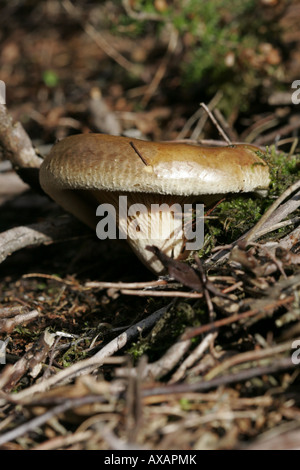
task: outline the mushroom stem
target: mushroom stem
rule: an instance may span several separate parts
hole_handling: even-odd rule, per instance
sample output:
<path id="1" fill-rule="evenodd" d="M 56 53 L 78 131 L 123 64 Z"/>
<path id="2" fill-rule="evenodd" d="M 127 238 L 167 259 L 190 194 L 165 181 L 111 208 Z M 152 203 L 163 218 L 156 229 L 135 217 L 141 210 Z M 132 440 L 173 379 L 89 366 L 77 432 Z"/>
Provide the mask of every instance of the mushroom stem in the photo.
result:
<path id="1" fill-rule="evenodd" d="M 161 262 L 145 248 L 149 245 L 155 245 L 165 254 L 175 259 L 185 259 L 190 251 L 185 244 L 193 232 L 193 218 L 195 213 L 193 206 L 194 198 L 174 197 L 158 195 L 143 195 L 139 193 L 129 193 L 120 195 L 110 192 L 94 192 L 95 199 L 100 203 L 97 210 L 97 214 L 103 216 L 107 213 L 105 217 L 98 222 L 96 229 L 97 236 L 101 239 L 110 238 L 117 238 L 116 226 L 118 226 L 118 238 L 125 239 L 142 262 L 156 274 L 163 274 L 165 269 Z"/>

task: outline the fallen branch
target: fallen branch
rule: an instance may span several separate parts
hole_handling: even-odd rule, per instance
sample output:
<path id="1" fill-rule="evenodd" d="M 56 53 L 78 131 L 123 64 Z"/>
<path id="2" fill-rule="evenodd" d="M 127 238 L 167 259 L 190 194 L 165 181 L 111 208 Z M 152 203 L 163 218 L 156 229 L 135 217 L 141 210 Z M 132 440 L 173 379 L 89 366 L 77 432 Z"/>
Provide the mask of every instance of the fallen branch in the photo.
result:
<path id="1" fill-rule="evenodd" d="M 10 160 L 14 168 L 39 168 L 43 160 L 39 157 L 37 155 L 33 147 L 30 139 L 20 122 L 15 122 L 11 116 L 7 111 L 6 106 L 0 104 L 0 143 L 4 150 L 5 155 L 8 160 Z"/>
<path id="2" fill-rule="evenodd" d="M 11 331 L 18 325 L 30 322 L 37 318 L 40 314 L 41 313 L 37 310 L 32 310 L 32 311 L 20 314 L 15 315 L 13 318 L 5 319 L 1 319 L 0 322 L 0 332 L 2 333 Z"/>
<path id="3" fill-rule="evenodd" d="M 78 237 L 81 231 L 82 236 L 89 236 L 87 231 L 83 231 L 83 225 L 76 220 L 68 216 L 60 218 L 50 219 L 45 222 L 34 224 L 27 226 L 20 226 L 6 231 L 0 234 L 0 264 L 11 254 L 23 248 L 30 246 L 38 246 L 47 243 L 59 242 L 76 238 Z"/>

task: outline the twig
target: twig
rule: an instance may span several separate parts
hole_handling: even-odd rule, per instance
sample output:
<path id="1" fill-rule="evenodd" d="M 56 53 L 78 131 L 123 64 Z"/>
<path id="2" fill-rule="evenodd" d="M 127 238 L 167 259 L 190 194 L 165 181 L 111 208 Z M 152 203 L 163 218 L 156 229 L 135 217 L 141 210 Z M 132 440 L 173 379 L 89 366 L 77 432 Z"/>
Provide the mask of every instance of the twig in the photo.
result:
<path id="1" fill-rule="evenodd" d="M 112 44 L 105 40 L 103 36 L 95 29 L 91 23 L 84 24 L 81 19 L 81 14 L 78 8 L 74 6 L 70 0 L 63 0 L 62 5 L 67 12 L 74 18 L 76 19 L 82 28 L 85 32 L 97 45 L 100 49 L 117 63 L 123 68 L 129 72 L 135 75 L 140 75 L 138 67 L 129 61 L 112 46 Z"/>
<path id="2" fill-rule="evenodd" d="M 86 405 L 95 403 L 99 402 L 103 402 L 103 395 L 88 395 L 78 398 L 68 398 L 62 403 L 52 408 L 41 415 L 36 417 L 31 420 L 0 436 L 0 446 L 10 441 L 14 440 L 28 432 L 36 430 L 39 427 L 43 425 L 50 419 L 54 417 L 71 409 Z"/>
<path id="3" fill-rule="evenodd" d="M 147 360 L 146 356 L 142 356 L 136 368 L 136 375 L 129 375 L 128 379 L 128 383 L 126 397 L 126 406 L 127 410 L 126 421 L 126 432 L 127 438 L 131 445 L 136 443 L 137 437 L 141 429 L 142 422 L 143 418 L 143 409 L 141 399 L 141 385 L 143 374 L 146 364 Z"/>
<path id="4" fill-rule="evenodd" d="M 282 195 L 278 197 L 274 203 L 271 206 L 263 215 L 258 222 L 248 233 L 244 239 L 245 246 L 257 238 L 257 233 L 259 233 L 266 225 L 271 216 L 284 200 L 293 193 L 300 188 L 300 180 L 292 185 L 286 190 L 284 191 Z M 279 219 L 281 216 L 281 209 L 280 212 L 277 212 Z M 274 224 L 274 218 L 272 222 Z M 284 217 L 286 216 L 284 213 Z"/>
<path id="5" fill-rule="evenodd" d="M 204 125 L 207 120 L 207 115 L 204 111 L 204 109 L 200 106 L 196 112 L 189 118 L 177 136 L 175 141 L 181 141 L 179 140 L 184 139 L 195 122 L 198 121 L 197 125 L 193 132 L 193 138 L 189 139 L 192 144 L 194 139 L 197 144 L 197 139 L 202 130 Z M 208 104 L 208 108 L 211 110 L 218 104 L 223 95 L 224 94 L 219 90 Z M 207 142 L 207 146 L 208 145 L 218 145 L 219 141 L 209 141 L 208 143 L 207 140 L 204 144 L 202 140 L 203 146 Z"/>
<path id="6" fill-rule="evenodd" d="M 68 434 L 63 436 L 59 436 L 48 440 L 38 445 L 31 449 L 35 451 L 40 451 L 60 449 L 64 447 L 68 447 L 71 445 L 76 444 L 83 441 L 87 442 L 91 440 L 93 436 L 93 431 L 87 430 L 88 431 L 76 432 L 73 434 Z"/>
<path id="7" fill-rule="evenodd" d="M 66 279 L 63 279 L 55 275 L 46 274 L 42 273 L 28 273 L 30 274 L 25 274 L 21 277 L 24 278 L 37 278 L 35 277 L 51 280 L 56 281 L 56 282 L 72 286 L 74 286 L 74 281 L 70 281 Z M 77 283 L 76 286 L 77 288 Z"/>
<path id="8" fill-rule="evenodd" d="M 246 142 L 249 143 L 253 142 L 256 138 L 258 136 L 263 132 L 268 129 L 276 126 L 279 122 L 278 118 L 274 117 L 274 113 L 261 119 L 253 124 L 249 127 L 241 134 L 240 138 Z"/>
<path id="9" fill-rule="evenodd" d="M 18 305 L 20 306 L 16 306 L 6 307 L 0 308 L 0 318 L 5 318 L 12 317 L 19 314 L 23 312 L 26 307 L 23 305 Z"/>
<path id="10" fill-rule="evenodd" d="M 167 285 L 167 281 L 160 279 L 162 280 L 158 280 L 146 282 L 134 282 L 130 283 L 122 282 L 111 282 L 93 281 L 87 282 L 85 283 L 85 287 L 90 288 L 98 288 L 102 289 L 104 288 L 121 290 L 119 289 L 140 289 L 144 288 L 157 287 Z"/>
<path id="11" fill-rule="evenodd" d="M 295 129 L 299 129 L 300 125 L 300 121 L 298 118 L 297 121 L 286 125 L 281 127 L 281 128 L 262 136 L 255 140 L 255 144 L 261 145 L 265 145 L 271 142 L 274 142 L 275 139 L 288 134 L 295 130 Z"/>
<path id="12" fill-rule="evenodd" d="M 126 289 L 122 289 L 120 292 L 125 295 L 149 296 L 158 297 L 173 297 L 194 298 L 202 298 L 204 294 L 200 293 L 191 292 L 175 291 L 153 291 L 155 290 L 150 291 L 138 290 Z"/>
<path id="13" fill-rule="evenodd" d="M 265 228 L 259 231 L 256 238 L 259 238 L 268 233 L 290 225 L 294 225 L 300 222 L 300 217 L 294 217 L 294 218 L 284 221 L 277 223 L 273 225 L 269 224 L 266 223 Z M 272 217 L 272 221 L 273 223 L 273 219 Z M 300 206 L 300 201 L 299 204 Z"/>
<path id="14" fill-rule="evenodd" d="M 227 134 L 230 139 L 231 143 L 234 141 L 236 141 L 238 137 L 236 132 L 234 130 L 229 124 L 221 112 L 217 107 L 214 111 L 215 117 L 222 127 L 222 128 Z"/>
<path id="15" fill-rule="evenodd" d="M 195 139 L 198 140 L 201 133 L 206 123 L 208 118 L 208 114 L 204 112 L 204 108 L 200 105 L 199 112 L 199 116 L 198 121 L 191 135 L 191 139 Z M 208 108 L 211 112 L 214 110 L 221 100 L 223 96 L 223 92 L 219 90 L 218 90 L 211 100 L 208 104 Z M 210 145 L 209 143 L 206 145 Z M 198 143 L 200 143 L 199 140 Z"/>
<path id="16" fill-rule="evenodd" d="M 203 286 L 204 294 L 208 309 L 209 315 L 210 320 L 213 321 L 215 317 L 214 309 L 213 304 L 210 297 L 210 293 L 208 287 L 208 280 L 204 271 L 198 254 L 196 252 L 194 255 L 194 259 L 196 263 L 197 267 L 198 272 L 199 271 L 201 279 Z"/>
<path id="17" fill-rule="evenodd" d="M 69 240 L 77 238 L 75 234 L 80 232 L 85 234 L 81 236 L 89 236 L 87 230 L 84 229 L 82 224 L 69 216 L 56 219 L 50 219 L 45 222 L 34 224 L 27 226 L 20 226 L 6 231 L 0 234 L 0 264 L 11 254 L 23 248 L 30 246 L 38 246 L 47 243 Z"/>
<path id="18" fill-rule="evenodd" d="M 156 361 L 148 365 L 145 369 L 144 376 L 153 379 L 157 380 L 166 375 L 169 371 L 173 369 L 183 356 L 188 350 L 191 344 L 191 340 L 183 340 L 185 341 L 180 341 L 172 345 L 162 357 Z"/>
<path id="19" fill-rule="evenodd" d="M 26 323 L 31 321 L 37 318 L 40 314 L 41 313 L 37 310 L 32 310 L 32 311 L 21 314 L 19 314 L 10 319 L 4 319 L 0 320 L 0 330 L 2 333 L 7 332 L 9 332 L 18 325 Z"/>
<path id="20" fill-rule="evenodd" d="M 209 333 L 202 341 L 190 354 L 182 363 L 175 373 L 173 374 L 171 380 L 170 378 L 169 384 L 175 383 L 180 381 L 183 377 L 187 369 L 191 367 L 198 360 L 214 341 L 217 336 L 217 333 Z"/>
<path id="21" fill-rule="evenodd" d="M 232 145 L 232 143 L 229 138 L 223 130 L 205 103 L 201 102 L 200 104 L 205 110 L 212 121 L 216 127 L 218 131 L 223 138 L 227 143 L 228 145 Z"/>
<path id="22" fill-rule="evenodd" d="M 226 318 L 198 327 L 194 328 L 190 331 L 188 331 L 184 334 L 182 339 L 188 339 L 214 329 L 251 317 L 259 313 L 261 310 L 266 311 L 272 310 L 279 307 L 290 303 L 294 301 L 295 295 L 288 296 L 284 299 L 280 299 L 276 300 L 265 306 L 261 308 L 252 309 L 242 313 L 238 313 Z"/>
<path id="23" fill-rule="evenodd" d="M 0 104 L 0 144 L 3 146 L 6 156 L 12 163 L 14 168 L 39 168 L 43 160 L 39 157 L 37 155 L 26 132 L 20 122 L 14 122 L 12 117 L 7 111 L 6 106 Z"/>

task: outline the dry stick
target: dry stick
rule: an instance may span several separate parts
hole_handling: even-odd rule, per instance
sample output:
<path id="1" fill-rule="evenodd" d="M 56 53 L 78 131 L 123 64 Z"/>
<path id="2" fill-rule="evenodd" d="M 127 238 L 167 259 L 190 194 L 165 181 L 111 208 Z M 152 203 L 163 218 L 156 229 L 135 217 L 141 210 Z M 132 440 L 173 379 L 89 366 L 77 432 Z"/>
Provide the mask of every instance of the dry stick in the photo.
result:
<path id="1" fill-rule="evenodd" d="M 209 289 L 207 287 L 207 279 L 206 274 L 203 269 L 200 259 L 198 254 L 194 253 L 194 259 L 196 263 L 198 271 L 199 271 L 202 284 L 203 285 L 204 295 L 208 309 L 209 317 L 212 322 L 215 318 L 215 314 L 213 304 L 211 300 Z"/>
<path id="2" fill-rule="evenodd" d="M 282 202 L 289 196 L 293 193 L 300 188 L 300 180 L 299 180 L 291 186 L 279 197 L 276 200 L 271 206 L 264 214 L 258 222 L 248 233 L 244 239 L 245 245 L 249 244 L 250 242 L 256 238 L 257 238 L 257 233 L 261 230 L 263 229 L 270 217 Z"/>
<path id="3" fill-rule="evenodd" d="M 200 109 L 198 110 L 203 112 L 202 113 L 199 117 L 199 119 L 191 135 L 191 139 L 199 139 L 199 137 L 205 125 L 208 118 L 208 116 L 205 112 L 202 106 L 200 104 Z M 212 99 L 208 104 L 207 106 L 210 111 L 213 112 L 213 111 L 219 103 L 223 96 L 223 95 L 222 91 L 218 90 L 214 97 Z M 223 145 L 226 144 L 224 141 Z M 212 144 L 208 144 L 206 145 L 210 145 Z"/>
<path id="4" fill-rule="evenodd" d="M 264 226 L 266 228 L 273 225 L 278 223 L 285 218 L 290 214 L 296 210 L 300 205 L 300 191 L 299 191 L 291 197 L 287 202 L 281 205 L 274 212 L 272 216 L 268 222 L 267 220 Z M 289 221 L 284 221 L 287 222 Z"/>
<path id="5" fill-rule="evenodd" d="M 12 317 L 24 312 L 25 309 L 26 311 L 26 307 L 23 305 L 19 306 L 15 306 L 7 307 L 0 308 L 0 318 L 5 318 Z"/>
<path id="6" fill-rule="evenodd" d="M 94 431 L 90 430 L 86 430 L 88 431 L 77 432 L 77 430 L 74 434 L 70 434 L 59 436 L 52 438 L 41 444 L 39 444 L 30 450 L 38 451 L 45 450 L 53 450 L 60 449 L 63 447 L 68 447 L 74 444 L 77 444 L 84 441 L 90 442 L 94 435 Z"/>
<path id="7" fill-rule="evenodd" d="M 296 151 L 296 150 L 299 140 L 297 137 L 293 137 L 294 141 L 293 141 L 292 145 L 288 154 L 288 158 L 292 156 Z M 278 141 L 277 145 L 277 147 L 279 143 Z M 284 139 L 287 140 L 289 139 Z"/>
<path id="8" fill-rule="evenodd" d="M 182 379 L 187 369 L 191 367 L 198 360 L 214 341 L 217 336 L 217 333 L 209 333 L 201 342 L 190 354 L 182 363 L 173 375 L 168 383 L 171 384 L 177 382 Z"/>
<path id="9" fill-rule="evenodd" d="M 46 391 L 50 387 L 62 381 L 68 380 L 84 373 L 90 372 L 104 364 L 105 359 L 111 356 L 121 349 L 145 330 L 150 328 L 166 313 L 173 303 L 173 301 L 166 306 L 156 311 L 149 316 L 129 328 L 110 342 L 92 357 L 81 361 L 59 372 L 55 375 L 44 381 L 36 384 L 16 394 L 10 396 L 12 400 L 17 401 L 38 392 Z"/>
<path id="10" fill-rule="evenodd" d="M 264 118 L 260 120 L 253 125 L 244 132 L 242 133 L 241 138 L 244 142 L 249 143 L 255 142 L 256 145 L 256 143 L 255 139 L 265 131 L 269 129 L 274 127 L 279 124 L 279 120 L 272 115 Z"/>
<path id="11" fill-rule="evenodd" d="M 112 44 L 105 40 L 101 34 L 96 30 L 92 24 L 88 23 L 84 24 L 81 19 L 81 13 L 77 7 L 73 5 L 70 0 L 63 0 L 62 5 L 64 8 L 72 17 L 76 19 L 84 31 L 97 45 L 100 49 L 117 63 L 123 68 L 129 72 L 135 75 L 141 75 L 138 72 L 138 67 L 134 64 L 130 62 L 112 46 Z"/>
<path id="12" fill-rule="evenodd" d="M 11 391 L 25 374 L 28 370 L 31 377 L 36 378 L 42 369 L 42 365 L 49 352 L 50 349 L 54 342 L 55 335 L 46 330 L 43 333 L 30 349 L 26 351 L 24 355 L 14 364 L 10 374 L 4 387 L 3 387 L 5 391 Z"/>
<path id="13" fill-rule="evenodd" d="M 262 136 L 255 140 L 255 144 L 261 145 L 265 145 L 271 142 L 274 142 L 275 139 L 284 135 L 286 135 L 297 129 L 299 129 L 300 124 L 300 120 L 296 120 L 298 121 L 288 124 L 282 127 L 281 128 Z"/>
<path id="14" fill-rule="evenodd" d="M 34 150 L 30 139 L 20 122 L 15 122 L 11 116 L 7 111 L 6 106 L 0 104 L 0 143 L 3 147 L 6 155 L 15 168 L 39 168 L 43 160 L 37 156 Z"/>
<path id="15" fill-rule="evenodd" d="M 232 142 L 237 140 L 238 137 L 236 132 L 234 130 L 229 124 L 221 112 L 217 107 L 214 111 L 215 116 L 217 120 L 220 124 L 224 131 L 228 133 L 227 134 Z"/>
<path id="16" fill-rule="evenodd" d="M 187 139 L 187 142 L 193 143 L 193 139 L 198 143 L 196 139 L 201 132 L 204 125 L 207 120 L 207 114 L 205 114 L 203 109 L 200 105 L 200 108 L 189 118 L 176 138 L 176 141 L 180 141 L 182 138 L 183 140 L 195 122 L 198 121 L 198 123 L 192 134 L 191 139 Z M 211 100 L 208 104 L 208 108 L 212 110 L 219 102 L 223 95 L 222 91 L 218 91 Z M 220 145 L 218 141 L 206 141 L 207 145 Z"/>
<path id="17" fill-rule="evenodd" d="M 11 254 L 25 247 L 32 246 L 38 246 L 42 244 L 68 240 L 78 238 L 75 234 L 83 231 L 83 225 L 76 220 L 68 216 L 56 219 L 49 219 L 48 221 L 27 226 L 20 226 L 6 231 L 0 234 L 0 264 Z M 84 236 L 89 236 L 87 231 L 84 231 Z"/>
<path id="18" fill-rule="evenodd" d="M 191 135 L 191 139 L 196 139 L 197 141 L 206 123 L 209 116 L 205 111 L 204 113 L 204 108 L 203 108 L 200 103 L 200 109 L 198 110 L 202 112 L 194 129 Z M 223 92 L 219 90 L 218 90 L 209 103 L 208 103 L 207 107 L 210 111 L 212 113 L 213 111 L 217 106 L 221 100 L 223 96 Z M 219 145 L 218 143 L 216 144 L 212 141 L 210 144 L 210 142 L 204 143 L 198 140 L 198 144 L 208 145 Z M 222 144 L 222 145 L 226 144 L 226 140 Z"/>
<path id="19" fill-rule="evenodd" d="M 14 316 L 13 318 L 5 319 L 0 320 L 0 332 L 8 332 L 12 330 L 15 326 L 26 323 L 35 319 L 41 314 L 38 310 L 32 310 L 32 311 Z"/>
<path id="20" fill-rule="evenodd" d="M 144 356 L 140 358 L 140 359 L 136 368 L 135 367 L 136 375 L 129 375 L 128 380 L 126 394 L 126 406 L 127 410 L 126 417 L 126 433 L 127 439 L 131 444 L 135 444 L 141 428 L 143 420 L 143 411 L 141 397 L 140 393 L 141 389 L 141 384 L 144 370 L 148 359 Z"/>
<path id="21" fill-rule="evenodd" d="M 217 121 L 209 109 L 206 105 L 206 104 L 202 102 L 202 103 L 199 104 L 204 108 L 210 118 L 216 127 L 218 131 L 223 138 L 227 143 L 228 145 L 232 145 L 232 143 Z"/>
<path id="22" fill-rule="evenodd" d="M 191 340 L 186 340 L 184 341 L 179 341 L 172 345 L 162 357 L 156 361 L 152 363 L 147 365 L 144 372 L 144 376 L 152 378 L 157 380 L 162 377 L 166 375 L 169 371 L 173 369 L 183 356 L 188 350 L 191 345 Z"/>
<path id="23" fill-rule="evenodd" d="M 71 409 L 86 405 L 95 403 L 99 402 L 103 402 L 103 395 L 88 395 L 78 398 L 71 398 L 67 399 L 61 404 L 55 406 L 41 415 L 34 418 L 30 421 L 25 423 L 10 431 L 0 436 L 0 446 L 8 442 L 16 439 L 24 434 L 28 432 L 33 431 L 44 424 L 50 419 L 54 417 Z"/>
<path id="24" fill-rule="evenodd" d="M 179 291 L 150 291 L 126 289 L 122 289 L 121 288 L 120 293 L 126 295 L 146 296 L 161 297 L 175 297 L 192 298 L 196 298 L 198 299 L 203 297 L 202 293 L 187 292 Z"/>
<path id="25" fill-rule="evenodd" d="M 94 281 L 87 282 L 83 285 L 88 288 L 99 288 L 118 289 L 116 290 L 125 289 L 139 289 L 153 287 L 157 287 L 167 285 L 167 281 L 161 279 L 161 280 L 152 281 L 144 282 L 133 282 L 129 283 L 123 282 L 114 282 L 98 281 Z"/>
<path id="26" fill-rule="evenodd" d="M 266 222 L 265 228 L 258 232 L 256 238 L 259 238 L 267 233 L 277 230 L 281 228 L 286 227 L 290 225 L 294 225 L 300 222 L 300 217 L 294 217 L 294 218 L 284 221 L 274 224 L 268 226 L 268 225 Z M 300 206 L 300 202 L 299 200 L 299 204 Z"/>
<path id="27" fill-rule="evenodd" d="M 41 273 L 28 273 L 30 274 L 25 274 L 21 277 L 24 279 L 25 278 L 37 278 L 35 277 L 51 280 L 67 285 L 74 286 L 78 287 L 78 286 L 74 281 L 70 281 L 66 279 L 61 278 L 56 275 L 45 274 Z"/>

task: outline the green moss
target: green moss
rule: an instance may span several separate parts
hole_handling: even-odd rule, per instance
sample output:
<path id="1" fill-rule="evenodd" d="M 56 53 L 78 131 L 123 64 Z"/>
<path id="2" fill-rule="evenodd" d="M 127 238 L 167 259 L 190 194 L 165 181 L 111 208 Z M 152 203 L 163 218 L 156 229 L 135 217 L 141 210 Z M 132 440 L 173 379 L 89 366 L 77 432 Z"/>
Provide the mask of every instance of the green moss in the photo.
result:
<path id="1" fill-rule="evenodd" d="M 74 363 L 75 362 L 77 362 L 86 358 L 86 353 L 81 350 L 76 346 L 78 345 L 74 344 L 65 352 L 62 358 L 62 363 L 63 367 L 68 367 Z"/>
<path id="2" fill-rule="evenodd" d="M 269 164 L 271 181 L 267 196 L 263 198 L 253 195 L 245 195 L 232 198 L 221 203 L 211 214 L 214 218 L 205 220 L 205 239 L 203 248 L 198 252 L 202 257 L 209 253 L 212 248 L 218 245 L 228 244 L 235 240 L 252 227 L 256 223 L 278 196 L 279 196 L 290 186 L 299 179 L 299 171 L 297 165 L 299 161 L 299 155 L 288 155 L 283 152 L 277 152 L 273 146 L 265 153 L 260 151 L 256 152 L 258 156 L 264 159 Z"/>
<path id="3" fill-rule="evenodd" d="M 144 337 L 140 337 L 139 341 L 133 343 L 129 349 L 128 353 L 136 360 L 146 353 L 150 362 L 154 361 L 164 353 L 172 345 L 177 341 L 181 334 L 185 331 L 187 327 L 195 326 L 199 325 L 201 316 L 204 312 L 201 310 L 196 310 L 187 302 L 179 302 L 160 319 L 151 331 L 151 332 Z"/>
<path id="4" fill-rule="evenodd" d="M 274 146 L 270 147 L 272 148 L 267 149 L 267 153 L 266 160 L 270 167 L 271 179 L 271 183 L 269 193 L 269 197 L 277 197 L 283 192 L 291 185 L 299 179 L 299 170 L 297 164 L 299 165 L 300 155 L 297 154 L 293 155 L 289 155 L 283 152 L 277 152 Z"/>

